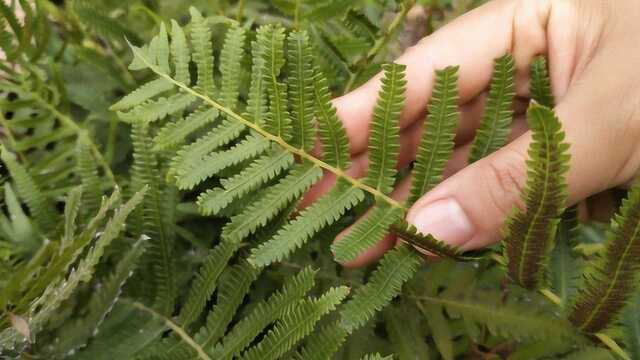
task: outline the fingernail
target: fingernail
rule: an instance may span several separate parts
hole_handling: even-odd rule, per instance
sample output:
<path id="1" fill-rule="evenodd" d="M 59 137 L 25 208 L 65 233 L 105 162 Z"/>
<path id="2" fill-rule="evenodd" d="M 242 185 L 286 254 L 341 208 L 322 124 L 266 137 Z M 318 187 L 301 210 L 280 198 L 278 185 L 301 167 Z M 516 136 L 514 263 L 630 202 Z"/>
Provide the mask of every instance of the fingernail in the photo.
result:
<path id="1" fill-rule="evenodd" d="M 408 218 L 408 222 L 414 225 L 422 234 L 429 234 L 442 241 L 455 246 L 461 246 L 470 241 L 474 234 L 474 227 L 466 214 L 458 202 L 453 199 L 444 199 L 429 204 L 422 208 L 413 211 Z"/>

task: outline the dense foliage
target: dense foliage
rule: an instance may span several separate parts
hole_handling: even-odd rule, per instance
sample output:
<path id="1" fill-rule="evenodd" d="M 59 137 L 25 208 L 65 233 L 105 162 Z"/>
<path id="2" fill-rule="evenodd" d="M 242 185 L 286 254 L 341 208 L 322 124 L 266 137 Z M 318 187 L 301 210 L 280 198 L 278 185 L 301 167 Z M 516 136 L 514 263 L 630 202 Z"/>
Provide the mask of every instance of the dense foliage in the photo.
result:
<path id="1" fill-rule="evenodd" d="M 403 220 L 409 206 L 442 180 L 458 121 L 458 66 L 439 69 L 415 163 L 410 168 L 395 170 L 399 149 L 399 117 L 407 81 L 404 66 L 388 62 L 412 40 L 401 30 L 417 26 L 428 32 L 476 5 L 476 1 L 325 0 L 321 1 L 169 1 L 13 0 L 0 4 L 0 47 L 6 55 L 0 66 L 0 157 L 3 167 L 0 221 L 0 354 L 6 358 L 137 359 L 375 359 L 536 358 L 599 359 L 640 357 L 640 304 L 636 298 L 640 255 L 640 185 L 632 188 L 610 227 L 578 220 L 576 207 L 566 208 L 566 175 L 569 159 L 560 120 L 554 114 L 545 58 L 536 58 L 531 67 L 532 102 L 526 115 L 534 139 L 529 150 L 528 179 L 521 208 L 507 222 L 502 243 L 487 251 L 466 253 L 419 233 Z M 369 170 L 361 180 L 346 175 L 350 164 L 349 143 L 330 99 L 357 86 L 379 70 L 384 74 L 369 134 Z M 477 161 L 505 144 L 513 115 L 514 62 L 509 53 L 497 60 L 484 115 L 473 144 L 469 162 Z M 336 261 L 350 261 L 379 241 L 390 230 L 404 240 L 373 266 L 354 270 L 342 268 Z M 338 179 L 328 193 L 302 210 L 298 206 L 305 192 L 329 172 Z M 389 196 L 395 182 L 409 175 L 413 176 L 410 200 L 400 203 Z M 335 235 L 361 215 L 366 218 L 332 246 Z M 417 249 L 439 255 L 444 260 L 428 263 Z M 323 156 L 313 151 L 318 138 Z M 423 9 L 424 18 L 409 15 Z"/>

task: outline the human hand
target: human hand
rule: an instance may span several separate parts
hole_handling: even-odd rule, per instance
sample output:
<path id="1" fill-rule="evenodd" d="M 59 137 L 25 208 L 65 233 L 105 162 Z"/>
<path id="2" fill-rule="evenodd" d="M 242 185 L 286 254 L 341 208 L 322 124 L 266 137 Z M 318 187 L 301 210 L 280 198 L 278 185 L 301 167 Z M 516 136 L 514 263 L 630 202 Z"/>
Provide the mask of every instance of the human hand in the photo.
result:
<path id="1" fill-rule="evenodd" d="M 515 206 L 522 206 L 521 191 L 526 181 L 526 155 L 531 137 L 524 116 L 529 96 L 529 66 L 535 55 L 546 54 L 549 60 L 553 92 L 557 105 L 555 110 L 562 122 L 572 156 L 568 176 L 569 203 L 573 204 L 593 194 L 631 181 L 640 167 L 640 50 L 637 46 L 640 29 L 640 3 L 632 0 L 607 1 L 565 0 L 494 0 L 452 22 L 405 52 L 396 62 L 407 65 L 407 100 L 401 116 L 401 148 L 398 162 L 401 168 L 414 160 L 421 134 L 426 107 L 434 82 L 434 70 L 451 65 L 460 65 L 461 122 L 455 138 L 456 147 L 445 171 L 446 180 L 415 203 L 406 219 L 424 233 L 467 250 L 480 248 L 498 241 L 504 221 Z M 471 165 L 466 163 L 475 131 L 480 122 L 495 59 L 508 52 L 513 55 L 516 63 L 516 116 L 512 126 L 511 142 L 500 150 Z M 367 134 L 380 84 L 380 74 L 356 90 L 333 101 L 350 139 L 353 165 L 348 173 L 355 177 L 364 176 L 367 166 Z M 393 235 L 387 235 L 385 239 L 346 266 L 361 266 L 378 258 L 397 241 Z M 309 198 L 315 198 L 331 186 L 333 180 L 328 176 L 311 190 Z M 392 194 L 397 200 L 404 200 L 408 196 L 410 179 L 405 179 Z"/>

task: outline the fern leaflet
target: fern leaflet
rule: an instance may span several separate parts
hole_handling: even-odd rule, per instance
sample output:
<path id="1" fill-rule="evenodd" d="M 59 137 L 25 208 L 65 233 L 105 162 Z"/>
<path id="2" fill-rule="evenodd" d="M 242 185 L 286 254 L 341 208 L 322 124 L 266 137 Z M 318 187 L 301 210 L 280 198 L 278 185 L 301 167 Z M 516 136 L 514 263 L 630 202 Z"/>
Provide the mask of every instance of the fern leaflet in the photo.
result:
<path id="1" fill-rule="evenodd" d="M 549 108 L 555 108 L 555 101 L 552 93 L 550 80 L 547 67 L 547 62 L 545 56 L 539 56 L 534 59 L 530 68 L 530 75 L 531 79 L 530 88 L 531 98 L 540 104 Z"/>
<path id="2" fill-rule="evenodd" d="M 308 34 L 304 31 L 294 31 L 289 34 L 287 44 L 289 93 L 288 91 L 292 121 L 292 145 L 293 145 L 305 151 L 309 151 L 313 149 L 315 142 L 314 111 L 315 111 L 313 87 L 313 52 L 310 45 Z"/>

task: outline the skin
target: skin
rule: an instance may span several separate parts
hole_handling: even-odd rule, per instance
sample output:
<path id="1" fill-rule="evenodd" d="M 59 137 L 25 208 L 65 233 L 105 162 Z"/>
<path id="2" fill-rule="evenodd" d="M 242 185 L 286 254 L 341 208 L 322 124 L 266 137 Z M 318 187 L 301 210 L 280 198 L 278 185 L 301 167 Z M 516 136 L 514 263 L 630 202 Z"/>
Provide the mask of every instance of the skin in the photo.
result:
<path id="1" fill-rule="evenodd" d="M 461 122 L 456 137 L 456 148 L 445 172 L 446 180 L 415 203 L 406 218 L 424 233 L 430 233 L 444 241 L 468 249 L 482 248 L 499 240 L 505 219 L 515 206 L 522 206 L 520 195 L 526 181 L 526 156 L 531 136 L 523 116 L 529 96 L 529 66 L 535 55 L 544 54 L 548 57 L 554 96 L 558 105 L 555 110 L 563 125 L 572 155 L 568 177 L 570 205 L 609 188 L 629 184 L 640 170 L 640 43 L 640 2 L 632 0 L 494 0 L 454 21 L 407 50 L 396 62 L 407 65 L 407 100 L 401 116 L 401 151 L 399 166 L 405 166 L 414 159 L 434 81 L 434 70 L 451 65 L 460 65 Z M 493 68 L 493 61 L 507 52 L 513 53 L 516 63 L 516 115 L 509 144 L 486 158 L 469 166 L 466 161 L 474 133 L 479 124 Z M 349 136 L 354 165 L 348 172 L 355 177 L 364 176 L 367 166 L 368 129 L 380 85 L 380 74 L 352 92 L 333 101 Z M 346 266 L 361 266 L 376 260 L 397 241 L 389 234 L 383 241 Z M 309 192 L 307 203 L 326 191 L 335 180 L 328 176 Z M 408 196 L 409 180 L 405 180 L 393 193 L 394 198 L 402 200 Z"/>

